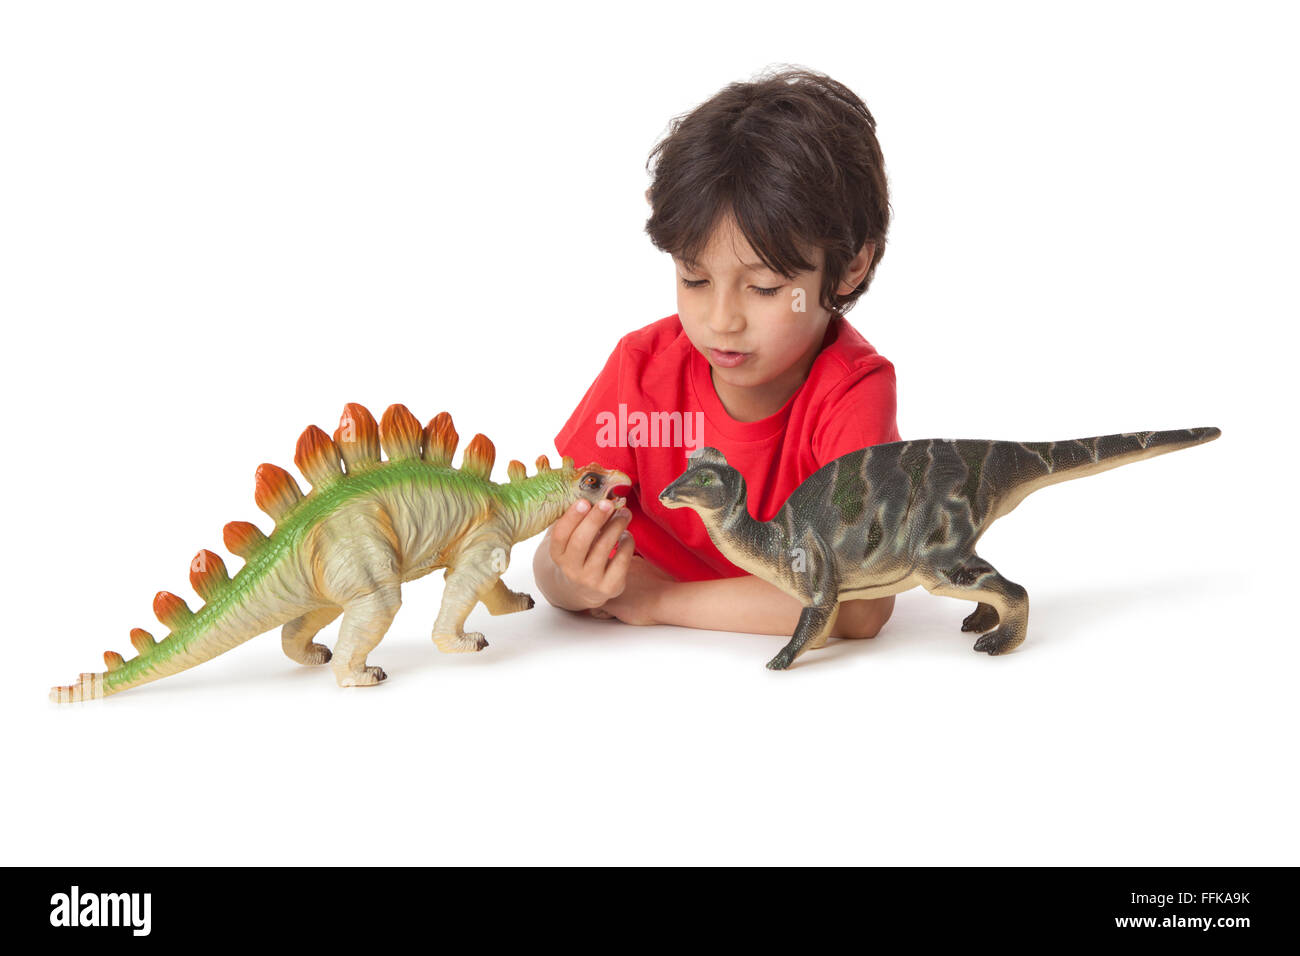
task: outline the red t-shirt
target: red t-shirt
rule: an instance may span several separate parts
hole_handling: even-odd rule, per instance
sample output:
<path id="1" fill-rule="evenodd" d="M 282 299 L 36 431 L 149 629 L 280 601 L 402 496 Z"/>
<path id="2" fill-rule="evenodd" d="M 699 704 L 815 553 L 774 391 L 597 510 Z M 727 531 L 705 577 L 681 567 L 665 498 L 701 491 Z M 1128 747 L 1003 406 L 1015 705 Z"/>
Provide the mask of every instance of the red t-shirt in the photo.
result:
<path id="1" fill-rule="evenodd" d="M 558 452 L 582 465 L 592 461 L 628 473 L 633 483 L 627 504 L 636 553 L 684 582 L 746 575 L 715 548 L 698 516 L 690 508 L 666 509 L 658 500 L 658 493 L 685 470 L 687 452 L 706 446 L 716 447 L 746 480 L 749 513 L 759 521 L 769 521 L 797 486 L 820 467 L 838 457 L 866 446 L 900 440 L 896 422 L 896 385 L 894 368 L 842 317 L 833 318 L 806 380 L 777 413 L 755 422 L 737 422 L 726 412 L 714 389 L 708 360 L 692 345 L 675 314 L 623 336 L 604 367 L 554 441 Z"/>

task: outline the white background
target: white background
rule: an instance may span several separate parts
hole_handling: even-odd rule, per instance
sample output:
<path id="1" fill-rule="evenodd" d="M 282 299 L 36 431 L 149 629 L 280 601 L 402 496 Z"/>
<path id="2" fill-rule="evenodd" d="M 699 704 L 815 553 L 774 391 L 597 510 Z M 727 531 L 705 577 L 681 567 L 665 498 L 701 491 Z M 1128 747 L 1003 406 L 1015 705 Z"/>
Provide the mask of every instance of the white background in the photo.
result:
<path id="1" fill-rule="evenodd" d="M 0 24 L 0 270 L 5 334 L 3 861 L 46 864 L 449 863 L 1296 864 L 1295 550 L 1296 80 L 1291 19 L 1280 5 L 909 6 L 849 3 L 618 6 L 217 3 L 7 3 Z M 958 626 L 971 605 L 910 591 L 876 641 L 832 643 L 783 674 L 762 667 L 784 639 L 582 620 L 546 606 L 504 618 L 471 615 L 492 643 L 481 655 L 439 655 L 429 639 L 442 575 L 409 584 L 398 619 L 371 659 L 390 674 L 379 689 L 338 690 L 328 669 L 299 668 L 267 634 L 200 668 L 92 705 L 55 707 L 45 693 L 128 646 L 161 588 L 189 598 L 187 562 L 234 518 L 270 523 L 252 504 L 252 470 L 263 460 L 287 465 L 305 424 L 333 427 L 344 402 L 405 403 L 423 420 L 449 409 L 463 438 L 487 432 L 504 461 L 543 454 L 621 334 L 676 311 L 671 263 L 644 237 L 646 156 L 668 122 L 726 85 L 781 61 L 822 69 L 859 92 L 878 119 L 896 211 L 886 256 L 851 320 L 897 367 L 902 436 L 1056 440 L 1121 431 L 1218 425 L 1219 442 L 1041 492 L 984 537 L 980 552 L 1032 595 L 1029 640 L 1007 658 L 976 654 Z M 506 583 L 531 592 L 533 540 L 516 548 Z"/>

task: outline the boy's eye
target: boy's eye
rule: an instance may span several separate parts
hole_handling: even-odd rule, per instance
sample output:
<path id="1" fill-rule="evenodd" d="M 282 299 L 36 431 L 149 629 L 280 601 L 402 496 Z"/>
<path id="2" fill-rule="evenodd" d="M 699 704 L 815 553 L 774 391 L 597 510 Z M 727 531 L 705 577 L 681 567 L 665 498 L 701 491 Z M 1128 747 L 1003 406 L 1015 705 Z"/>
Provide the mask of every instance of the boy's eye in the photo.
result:
<path id="1" fill-rule="evenodd" d="M 757 294 L 766 297 L 775 296 L 783 287 L 781 286 L 766 288 L 751 286 L 750 288 Z M 692 289 L 699 288 L 705 285 L 709 281 L 704 279 L 698 280 L 692 280 L 681 277 L 680 282 L 684 288 Z"/>

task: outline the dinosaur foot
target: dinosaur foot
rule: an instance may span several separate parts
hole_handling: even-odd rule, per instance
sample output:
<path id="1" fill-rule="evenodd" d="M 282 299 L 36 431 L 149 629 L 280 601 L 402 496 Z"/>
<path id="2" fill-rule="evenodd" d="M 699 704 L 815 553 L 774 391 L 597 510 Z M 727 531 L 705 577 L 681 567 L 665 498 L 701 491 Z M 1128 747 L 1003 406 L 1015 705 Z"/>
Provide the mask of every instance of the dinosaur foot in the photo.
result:
<path id="1" fill-rule="evenodd" d="M 787 670 L 794 661 L 795 655 L 787 649 L 783 649 L 777 655 L 766 664 L 767 668 L 773 670 Z"/>
<path id="2" fill-rule="evenodd" d="M 974 645 L 974 650 L 978 652 L 985 652 L 991 655 L 998 655 L 1007 653 L 1013 650 L 1023 642 L 1023 635 L 1005 627 L 999 627 L 978 638 Z"/>
<path id="3" fill-rule="evenodd" d="M 511 594 L 510 600 L 494 611 L 489 608 L 489 613 L 501 614 L 521 612 L 532 609 L 535 605 L 535 601 L 529 594 L 521 592 L 515 592 Z"/>
<path id="4" fill-rule="evenodd" d="M 963 620 L 961 628 L 962 632 L 976 632 L 983 633 L 991 630 L 996 627 L 999 621 L 999 614 L 993 606 L 985 603 L 979 603 L 976 610 L 969 615 Z"/>
<path id="5" fill-rule="evenodd" d="M 311 643 L 303 651 L 301 655 L 297 658 L 297 662 L 309 666 L 328 663 L 332 658 L 332 651 L 323 644 Z"/>
<path id="6" fill-rule="evenodd" d="M 471 632 L 460 635 L 449 635 L 435 636 L 434 641 L 439 650 L 444 653 L 466 653 L 479 651 L 489 645 L 483 634 Z"/>
<path id="7" fill-rule="evenodd" d="M 362 671 L 344 675 L 338 677 L 338 683 L 340 687 L 359 686 L 374 686 L 385 680 L 387 676 L 383 669 L 377 666 L 367 666 Z"/>

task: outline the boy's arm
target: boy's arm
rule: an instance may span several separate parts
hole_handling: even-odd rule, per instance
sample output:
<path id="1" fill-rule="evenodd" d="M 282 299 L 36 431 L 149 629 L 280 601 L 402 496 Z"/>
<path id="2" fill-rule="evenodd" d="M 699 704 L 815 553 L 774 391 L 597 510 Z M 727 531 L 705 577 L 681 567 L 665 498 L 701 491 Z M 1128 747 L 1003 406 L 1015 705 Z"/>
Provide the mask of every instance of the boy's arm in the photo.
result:
<path id="1" fill-rule="evenodd" d="M 629 624 L 665 624 L 715 630 L 780 635 L 793 634 L 803 607 L 798 601 L 767 582 L 751 575 L 698 582 L 675 582 L 651 565 L 638 557 L 633 558 L 622 593 L 603 603 L 601 611 Z M 846 638 L 868 638 L 876 635 L 892 613 L 894 596 L 870 600 L 843 601 L 832 636 Z"/>
<path id="2" fill-rule="evenodd" d="M 626 532 L 629 511 L 604 500 L 594 508 L 580 500 L 549 529 L 534 557 L 534 579 L 550 604 L 572 611 L 588 611 L 596 617 L 615 617 L 628 624 L 666 624 L 716 630 L 780 635 L 794 633 L 802 607 L 797 600 L 754 575 L 697 582 L 680 582 L 634 553 L 631 535 Z M 843 601 L 832 637 L 866 638 L 875 636 L 892 613 L 893 596 L 880 599 Z"/>

